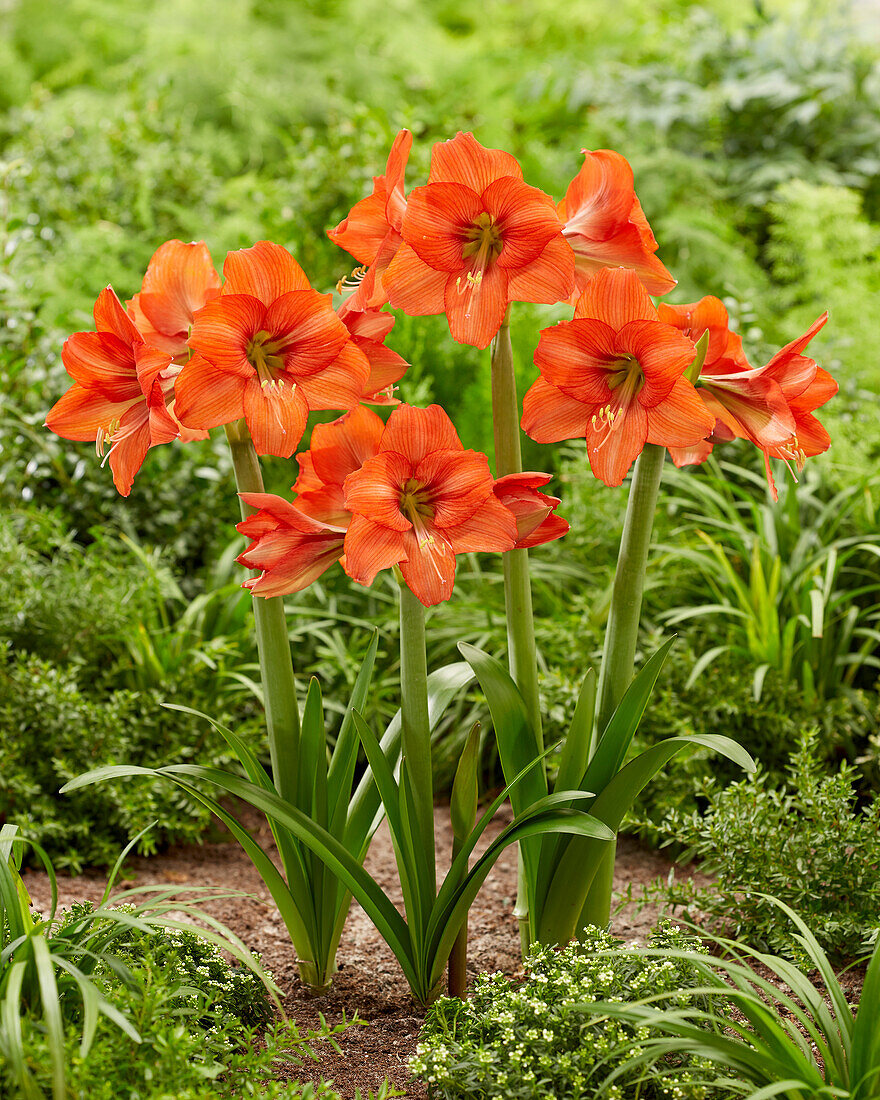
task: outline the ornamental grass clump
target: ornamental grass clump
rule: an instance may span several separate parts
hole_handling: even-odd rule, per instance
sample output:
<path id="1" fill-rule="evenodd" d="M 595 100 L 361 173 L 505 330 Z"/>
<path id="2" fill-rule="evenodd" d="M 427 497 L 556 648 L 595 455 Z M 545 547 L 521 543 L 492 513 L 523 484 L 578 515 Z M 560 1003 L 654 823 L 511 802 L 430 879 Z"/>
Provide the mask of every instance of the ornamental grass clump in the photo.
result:
<path id="1" fill-rule="evenodd" d="M 591 927 L 580 940 L 560 951 L 550 948 L 534 949 L 526 961 L 527 979 L 519 983 L 498 973 L 479 976 L 467 1001 L 447 997 L 437 1001 L 428 1014 L 410 1071 L 429 1085 L 430 1095 L 438 1100 L 533 1100 L 537 1097 L 573 1098 L 588 1097 L 699 1100 L 714 1095 L 703 1083 L 712 1065 L 699 1057 L 676 1058 L 654 1066 L 649 1078 L 638 1064 L 628 1073 L 623 1066 L 640 1055 L 652 1032 L 646 1027 L 635 1027 L 620 1019 L 587 1016 L 582 1005 L 598 1001 L 627 1003 L 653 997 L 668 1008 L 707 1008 L 704 997 L 688 991 L 702 985 L 697 967 L 687 959 L 653 957 L 638 947 L 624 948 L 606 932 Z M 662 922 L 647 943 L 650 948 L 704 953 L 699 941 L 667 922 Z M 726 1016 L 724 1005 L 714 1005 L 719 1027 L 723 1027 Z M 602 1083 L 618 1067 L 623 1072 L 610 1087 Z"/>

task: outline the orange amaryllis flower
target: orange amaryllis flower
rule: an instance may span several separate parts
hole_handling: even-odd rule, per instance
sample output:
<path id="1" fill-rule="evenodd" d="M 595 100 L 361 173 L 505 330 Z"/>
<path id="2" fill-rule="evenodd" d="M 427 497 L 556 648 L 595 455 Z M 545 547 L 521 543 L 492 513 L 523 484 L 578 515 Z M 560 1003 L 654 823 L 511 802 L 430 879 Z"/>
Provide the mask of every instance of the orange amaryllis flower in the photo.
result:
<path id="1" fill-rule="evenodd" d="M 345 530 L 315 519 L 275 494 L 242 493 L 241 498 L 257 511 L 237 525 L 237 530 L 251 540 L 251 545 L 236 559 L 248 568 L 260 571 L 260 576 L 249 579 L 244 585 L 256 596 L 269 597 L 297 592 L 307 587 L 342 556 Z"/>
<path id="2" fill-rule="evenodd" d="M 715 421 L 683 374 L 695 358 L 695 344 L 674 327 L 660 321 L 656 309 L 634 271 L 619 268 L 602 270 L 591 280 L 576 306 L 575 319 L 543 331 L 534 359 L 542 375 L 525 395 L 522 427 L 538 443 L 585 437 L 592 473 L 610 486 L 619 485 L 646 443 L 682 447 L 695 445 L 712 431 Z"/>
<path id="3" fill-rule="evenodd" d="M 396 322 L 392 314 L 377 309 L 355 310 L 352 306 L 353 298 L 349 298 L 338 307 L 337 314 L 346 326 L 353 342 L 365 355 L 369 363 L 370 371 L 361 400 L 370 404 L 383 405 L 398 404 L 393 396 L 394 384 L 400 380 L 410 364 L 397 353 L 386 346 L 384 342 Z"/>
<path id="4" fill-rule="evenodd" d="M 187 341 L 195 313 L 220 293 L 221 284 L 205 242 L 184 243 L 179 240 L 171 240 L 164 243 L 154 254 L 149 263 L 140 292 L 126 303 L 128 313 L 146 342 L 178 360 L 188 358 Z"/>
<path id="5" fill-rule="evenodd" d="M 752 369 L 743 351 L 741 338 L 730 330 L 727 311 L 719 299 L 708 295 L 698 302 L 684 305 L 659 304 L 658 311 L 661 320 L 678 328 L 695 343 L 707 331 L 709 335 L 706 355 L 697 384 L 702 401 L 716 418 L 715 429 L 709 439 L 689 450 L 671 449 L 673 459 L 678 466 L 705 461 L 715 443 L 744 437 L 760 447 L 777 445 L 791 436 L 795 424 L 779 384 L 765 371 Z"/>
<path id="6" fill-rule="evenodd" d="M 383 280 L 391 305 L 415 316 L 446 312 L 453 339 L 484 349 L 499 330 L 507 305 L 514 300 L 551 303 L 567 298 L 574 288 L 574 255 L 563 237 L 552 199 L 543 192 L 524 183 L 520 166 L 509 153 L 485 148 L 469 133 L 458 133 L 454 139 L 433 146 L 428 184 L 410 193 L 402 225 L 403 242 L 388 267 Z"/>
<path id="7" fill-rule="evenodd" d="M 175 382 L 176 412 L 183 425 L 206 430 L 244 417 L 258 453 L 290 457 L 301 438 L 310 409 L 349 409 L 358 403 L 370 373 L 369 361 L 350 339 L 348 331 L 333 309 L 331 296 L 315 292 L 293 257 L 279 246 L 266 241 L 228 255 L 224 265 L 225 282 L 220 296 L 209 301 L 196 315 L 188 345 L 196 352 Z"/>
<path id="8" fill-rule="evenodd" d="M 551 480 L 551 474 L 524 472 L 507 475 L 496 480 L 494 487 L 495 496 L 514 514 L 517 526 L 517 537 L 516 548 L 529 548 L 561 538 L 569 531 L 569 523 L 554 512 L 561 502 L 560 498 L 541 493 L 539 489 Z"/>
<path id="9" fill-rule="evenodd" d="M 376 455 L 345 480 L 345 506 L 353 515 L 345 540 L 345 571 L 359 583 L 369 585 L 380 570 L 398 564 L 408 587 L 426 607 L 450 598 L 454 582 L 456 554 L 477 551 L 506 551 L 514 548 L 517 540 L 516 517 L 493 495 L 494 484 L 485 455 L 464 449 L 447 414 L 437 405 L 422 410 L 401 404 L 391 414 Z"/>
<path id="10" fill-rule="evenodd" d="M 778 495 L 769 464 L 769 457 L 776 457 L 796 464 L 798 471 L 802 469 L 806 458 L 822 453 L 830 446 L 830 436 L 812 413 L 837 393 L 839 387 L 829 373 L 803 354 L 807 345 L 828 320 L 827 312 L 821 315 L 804 334 L 781 349 L 763 369 L 780 387 L 794 421 L 794 430 L 789 438 L 777 445 L 763 448 L 769 484 L 774 501 Z"/>
<path id="11" fill-rule="evenodd" d="M 565 198 L 559 203 L 557 212 L 564 225 L 563 234 L 575 252 L 577 288 L 582 292 L 590 277 L 602 268 L 621 266 L 633 269 L 650 294 L 663 295 L 676 285 L 676 281 L 656 256 L 658 246 L 635 193 L 632 169 L 624 157 L 611 150 L 583 151 L 585 160 L 578 174 L 568 187 Z"/>
<path id="12" fill-rule="evenodd" d="M 49 411 L 45 424 L 61 437 L 79 441 L 94 441 L 99 456 L 109 460 L 115 485 L 123 496 L 129 495 L 133 481 L 150 447 L 170 441 L 178 436 L 178 426 L 165 408 L 171 396 L 171 357 L 146 344 L 111 288 L 107 287 L 99 296 L 94 307 L 95 332 L 77 332 L 66 340 L 62 352 L 63 363 L 75 383 Z"/>
<path id="13" fill-rule="evenodd" d="M 412 134 L 404 128 L 397 134 L 388 158 L 385 175 L 374 177 L 373 193 L 356 204 L 347 217 L 327 233 L 331 240 L 350 253 L 366 267 L 360 274 L 356 290 L 352 297 L 352 308 L 358 311 L 381 307 L 388 299 L 382 283 L 382 276 L 402 242 L 401 231 L 406 202 L 404 191 L 405 170 L 412 143 Z M 340 284 L 340 293 L 346 284 L 344 280 Z"/>

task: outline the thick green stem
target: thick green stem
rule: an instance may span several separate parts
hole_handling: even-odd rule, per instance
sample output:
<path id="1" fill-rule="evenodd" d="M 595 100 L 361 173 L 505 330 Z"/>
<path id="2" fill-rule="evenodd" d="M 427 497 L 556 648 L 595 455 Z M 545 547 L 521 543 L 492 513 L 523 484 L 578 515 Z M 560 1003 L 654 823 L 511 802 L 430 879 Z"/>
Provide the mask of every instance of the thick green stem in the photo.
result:
<path id="1" fill-rule="evenodd" d="M 598 690 L 597 720 L 594 724 L 591 756 L 610 718 L 632 680 L 649 550 L 666 448 L 648 443 L 637 460 L 632 480 L 613 587 Z M 610 921 L 616 842 L 612 842 L 597 872 L 579 919 L 578 929 L 591 925 L 606 927 Z"/>
<path id="2" fill-rule="evenodd" d="M 532 601 L 527 549 L 509 551 L 503 556 L 510 672 L 524 699 L 535 733 L 539 752 L 543 749 L 542 720 L 539 695 Z M 496 478 L 522 471 L 518 401 L 509 327 L 509 306 L 493 346 L 491 365 Z"/>
<path id="3" fill-rule="evenodd" d="M 399 576 L 400 599 L 401 707 L 402 729 L 401 740 L 403 764 L 413 797 L 413 808 L 423 854 L 425 874 L 423 885 L 432 898 L 436 896 L 436 876 L 433 805 L 433 780 L 427 682 L 427 666 L 425 632 L 425 608 Z"/>
<path id="4" fill-rule="evenodd" d="M 292 802 L 296 800 L 300 725 L 291 652 L 282 597 L 261 598 L 255 597 L 253 601 L 257 643 L 261 672 L 270 756 L 274 782 L 279 794 Z M 238 492 L 264 492 L 258 457 L 244 422 L 240 421 L 227 426 L 226 432 L 231 452 Z M 253 509 L 241 501 L 241 512 L 244 518 L 253 513 Z"/>
<path id="5" fill-rule="evenodd" d="M 594 739 L 600 736 L 632 680 L 649 550 L 666 448 L 647 443 L 636 462 L 631 485 L 612 592 L 598 691 L 597 721 L 594 727 Z"/>
<path id="6" fill-rule="evenodd" d="M 522 695 L 535 733 L 537 754 L 543 750 L 543 734 L 538 682 L 532 599 L 527 548 L 506 552 L 503 558 L 504 584 L 510 673 Z M 492 396 L 496 478 L 522 471 L 519 405 L 509 326 L 509 306 L 493 345 L 491 363 Z M 522 950 L 525 955 L 531 943 L 528 904 L 528 890 L 521 853 L 518 860 L 518 885 L 515 915 L 519 924 Z"/>

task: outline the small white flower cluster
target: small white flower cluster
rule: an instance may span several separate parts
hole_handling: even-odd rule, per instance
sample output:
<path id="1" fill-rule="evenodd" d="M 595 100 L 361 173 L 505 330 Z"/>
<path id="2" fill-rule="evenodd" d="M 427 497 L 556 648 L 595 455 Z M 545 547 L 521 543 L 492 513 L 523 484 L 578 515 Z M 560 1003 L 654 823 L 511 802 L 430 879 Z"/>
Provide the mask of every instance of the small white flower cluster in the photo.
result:
<path id="1" fill-rule="evenodd" d="M 708 1063 L 693 1060 L 683 1065 L 661 1064 L 648 1072 L 635 1062 L 645 1051 L 650 1032 L 613 1018 L 583 1012 L 584 1003 L 634 1001 L 661 993 L 667 1006 L 689 1003 L 688 988 L 700 984 L 698 972 L 682 960 L 652 957 L 640 948 L 619 949 L 611 959 L 606 953 L 621 947 L 608 933 L 592 928 L 582 941 L 560 950 L 536 949 L 526 962 L 527 980 L 517 983 L 498 973 L 479 977 L 467 1001 L 443 998 L 430 1009 L 415 1056 L 409 1070 L 430 1085 L 437 1100 L 524 1100 L 602 1097 L 611 1100 L 638 1095 L 643 1100 L 704 1100 L 712 1094 L 700 1080 L 714 1076 Z M 667 922 L 660 927 L 648 946 L 694 950 L 699 945 Z M 602 1086 L 607 1076 L 629 1062 L 635 1063 L 610 1085 Z"/>

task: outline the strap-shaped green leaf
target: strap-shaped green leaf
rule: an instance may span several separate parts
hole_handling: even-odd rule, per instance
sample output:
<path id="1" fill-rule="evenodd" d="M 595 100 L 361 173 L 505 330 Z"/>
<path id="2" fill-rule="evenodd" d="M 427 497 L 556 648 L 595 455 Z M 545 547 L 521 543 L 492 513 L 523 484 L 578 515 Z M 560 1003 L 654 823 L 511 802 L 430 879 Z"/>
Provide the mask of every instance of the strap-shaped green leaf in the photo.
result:
<path id="1" fill-rule="evenodd" d="M 545 891 L 537 897 L 535 919 L 539 941 L 548 944 L 565 944 L 576 935 L 578 919 L 606 848 L 600 842 L 588 839 L 563 842 L 558 860 Z M 721 735 L 695 735 L 670 737 L 648 749 L 618 771 L 598 793 L 589 808 L 591 814 L 604 822 L 616 833 L 636 797 L 657 772 L 683 748 L 690 744 L 703 745 L 721 753 L 748 771 L 753 771 L 755 766 L 751 757 L 737 742 Z"/>

